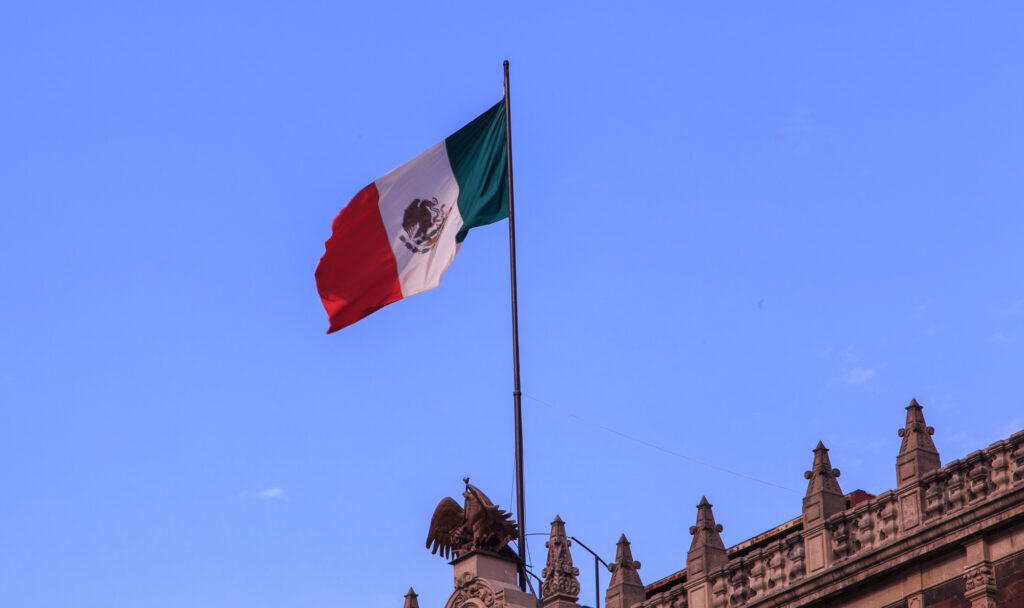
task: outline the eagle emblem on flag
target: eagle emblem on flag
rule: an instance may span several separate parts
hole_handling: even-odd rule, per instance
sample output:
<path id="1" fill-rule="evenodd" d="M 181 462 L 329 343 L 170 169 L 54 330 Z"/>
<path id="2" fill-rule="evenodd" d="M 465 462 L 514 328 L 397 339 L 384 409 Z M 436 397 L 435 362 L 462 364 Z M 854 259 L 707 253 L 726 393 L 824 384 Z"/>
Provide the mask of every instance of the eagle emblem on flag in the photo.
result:
<path id="1" fill-rule="evenodd" d="M 400 235 L 400 239 L 407 248 L 415 253 L 425 253 L 431 250 L 437 242 L 448 216 L 448 206 L 440 204 L 435 196 L 430 199 L 414 199 L 405 210 L 403 214 L 402 227 L 405 234 Z"/>

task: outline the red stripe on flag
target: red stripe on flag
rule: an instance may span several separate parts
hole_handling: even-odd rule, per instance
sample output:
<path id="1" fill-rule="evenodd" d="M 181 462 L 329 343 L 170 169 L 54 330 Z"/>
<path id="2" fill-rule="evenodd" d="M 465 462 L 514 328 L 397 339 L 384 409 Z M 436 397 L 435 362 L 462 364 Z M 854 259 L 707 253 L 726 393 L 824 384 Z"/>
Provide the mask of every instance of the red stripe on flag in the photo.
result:
<path id="1" fill-rule="evenodd" d="M 375 185 L 371 183 L 356 195 L 334 220 L 331 237 L 325 243 L 325 251 L 316 270 L 315 277 L 319 293 L 330 320 L 329 334 L 361 319 L 381 308 L 402 298 L 396 263 L 378 207 L 379 195 Z"/>

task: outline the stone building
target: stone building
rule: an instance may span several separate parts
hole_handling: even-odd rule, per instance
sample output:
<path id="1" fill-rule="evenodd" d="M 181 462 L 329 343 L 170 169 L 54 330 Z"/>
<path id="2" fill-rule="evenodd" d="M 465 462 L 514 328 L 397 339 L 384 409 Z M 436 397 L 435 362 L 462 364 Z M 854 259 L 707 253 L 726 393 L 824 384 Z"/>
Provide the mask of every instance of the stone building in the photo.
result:
<path id="1" fill-rule="evenodd" d="M 814 451 L 801 516 L 727 549 L 707 498 L 700 498 L 685 568 L 644 587 L 625 535 L 619 539 L 603 608 L 793 608 L 797 607 L 876 608 L 1024 608 L 1024 430 L 942 466 L 920 405 L 914 400 L 908 405 L 905 426 L 897 432 L 903 439 L 896 460 L 896 487 L 876 496 L 860 490 L 844 494 L 826 448 L 820 441 Z M 515 565 L 491 555 L 472 553 L 454 560 L 455 589 L 444 608 L 579 608 L 579 586 L 564 522 L 557 516 L 551 527 L 546 565 L 541 574 L 540 598 L 519 591 L 515 583 Z M 416 606 L 412 589 L 405 608 Z"/>

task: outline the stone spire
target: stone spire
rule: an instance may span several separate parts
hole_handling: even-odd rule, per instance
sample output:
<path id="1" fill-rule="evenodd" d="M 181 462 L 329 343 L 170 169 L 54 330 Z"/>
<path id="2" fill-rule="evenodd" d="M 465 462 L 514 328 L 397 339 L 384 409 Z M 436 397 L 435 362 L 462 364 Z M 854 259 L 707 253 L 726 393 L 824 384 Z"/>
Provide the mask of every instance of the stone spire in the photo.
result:
<path id="1" fill-rule="evenodd" d="M 417 595 L 411 586 L 409 590 L 405 596 L 405 600 L 403 608 L 419 608 L 418 604 Z"/>
<path id="2" fill-rule="evenodd" d="M 712 506 L 703 495 L 701 500 L 697 507 L 698 511 L 696 525 L 690 527 L 690 533 L 694 537 L 687 555 L 687 566 L 688 578 L 701 576 L 714 569 L 726 565 L 728 561 L 724 544 L 719 534 L 723 528 L 720 524 L 716 524 L 712 510 Z"/>
<path id="3" fill-rule="evenodd" d="M 934 428 L 926 425 L 921 405 L 913 398 L 907 408 L 906 426 L 899 430 L 898 435 L 903 438 L 897 460 L 897 466 L 898 488 L 920 479 L 924 474 L 937 469 L 941 467 L 939 454 L 931 438 L 934 433 Z"/>
<path id="4" fill-rule="evenodd" d="M 804 526 L 808 528 L 838 512 L 845 510 L 846 506 L 846 501 L 837 479 L 840 475 L 839 469 L 833 469 L 828 455 L 829 451 L 820 440 L 813 451 L 814 458 L 811 470 L 805 472 L 804 476 L 808 480 L 808 486 L 803 502 L 803 510 Z"/>
<path id="5" fill-rule="evenodd" d="M 564 608 L 575 606 L 580 588 L 579 582 L 577 578 L 579 571 L 573 564 L 570 550 L 571 542 L 566 535 L 564 522 L 558 515 L 551 524 L 551 530 L 549 540 L 544 544 L 548 549 L 546 566 L 541 573 L 543 580 L 542 591 L 543 603 L 546 608 Z"/>
<path id="6" fill-rule="evenodd" d="M 637 570 L 641 567 L 641 563 L 633 560 L 629 542 L 623 533 L 617 544 L 615 562 L 608 567 L 612 574 L 606 594 L 605 602 L 606 608 L 629 608 L 645 600 L 645 591 Z"/>

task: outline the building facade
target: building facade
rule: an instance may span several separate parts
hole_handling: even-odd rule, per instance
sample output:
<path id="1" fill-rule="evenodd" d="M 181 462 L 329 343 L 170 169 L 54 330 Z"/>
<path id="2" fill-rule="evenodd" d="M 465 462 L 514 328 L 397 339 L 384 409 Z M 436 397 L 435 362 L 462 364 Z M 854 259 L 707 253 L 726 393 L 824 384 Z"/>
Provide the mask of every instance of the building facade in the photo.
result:
<path id="1" fill-rule="evenodd" d="M 619 540 L 604 603 L 605 608 L 781 608 L 812 607 L 873 608 L 1024 608 L 1024 430 L 942 466 L 920 405 L 914 399 L 908 407 L 896 467 L 897 487 L 876 496 L 860 490 L 844 494 L 824 444 L 816 446 L 800 517 L 727 549 L 707 498 L 699 501 L 685 569 L 644 586 L 625 535 Z M 495 558 L 470 554 L 455 560 L 456 588 L 444 608 L 511 608 L 533 604 L 549 608 L 578 608 L 579 585 L 564 524 L 558 517 L 552 525 L 539 599 L 517 591 L 514 565 L 495 567 Z"/>

